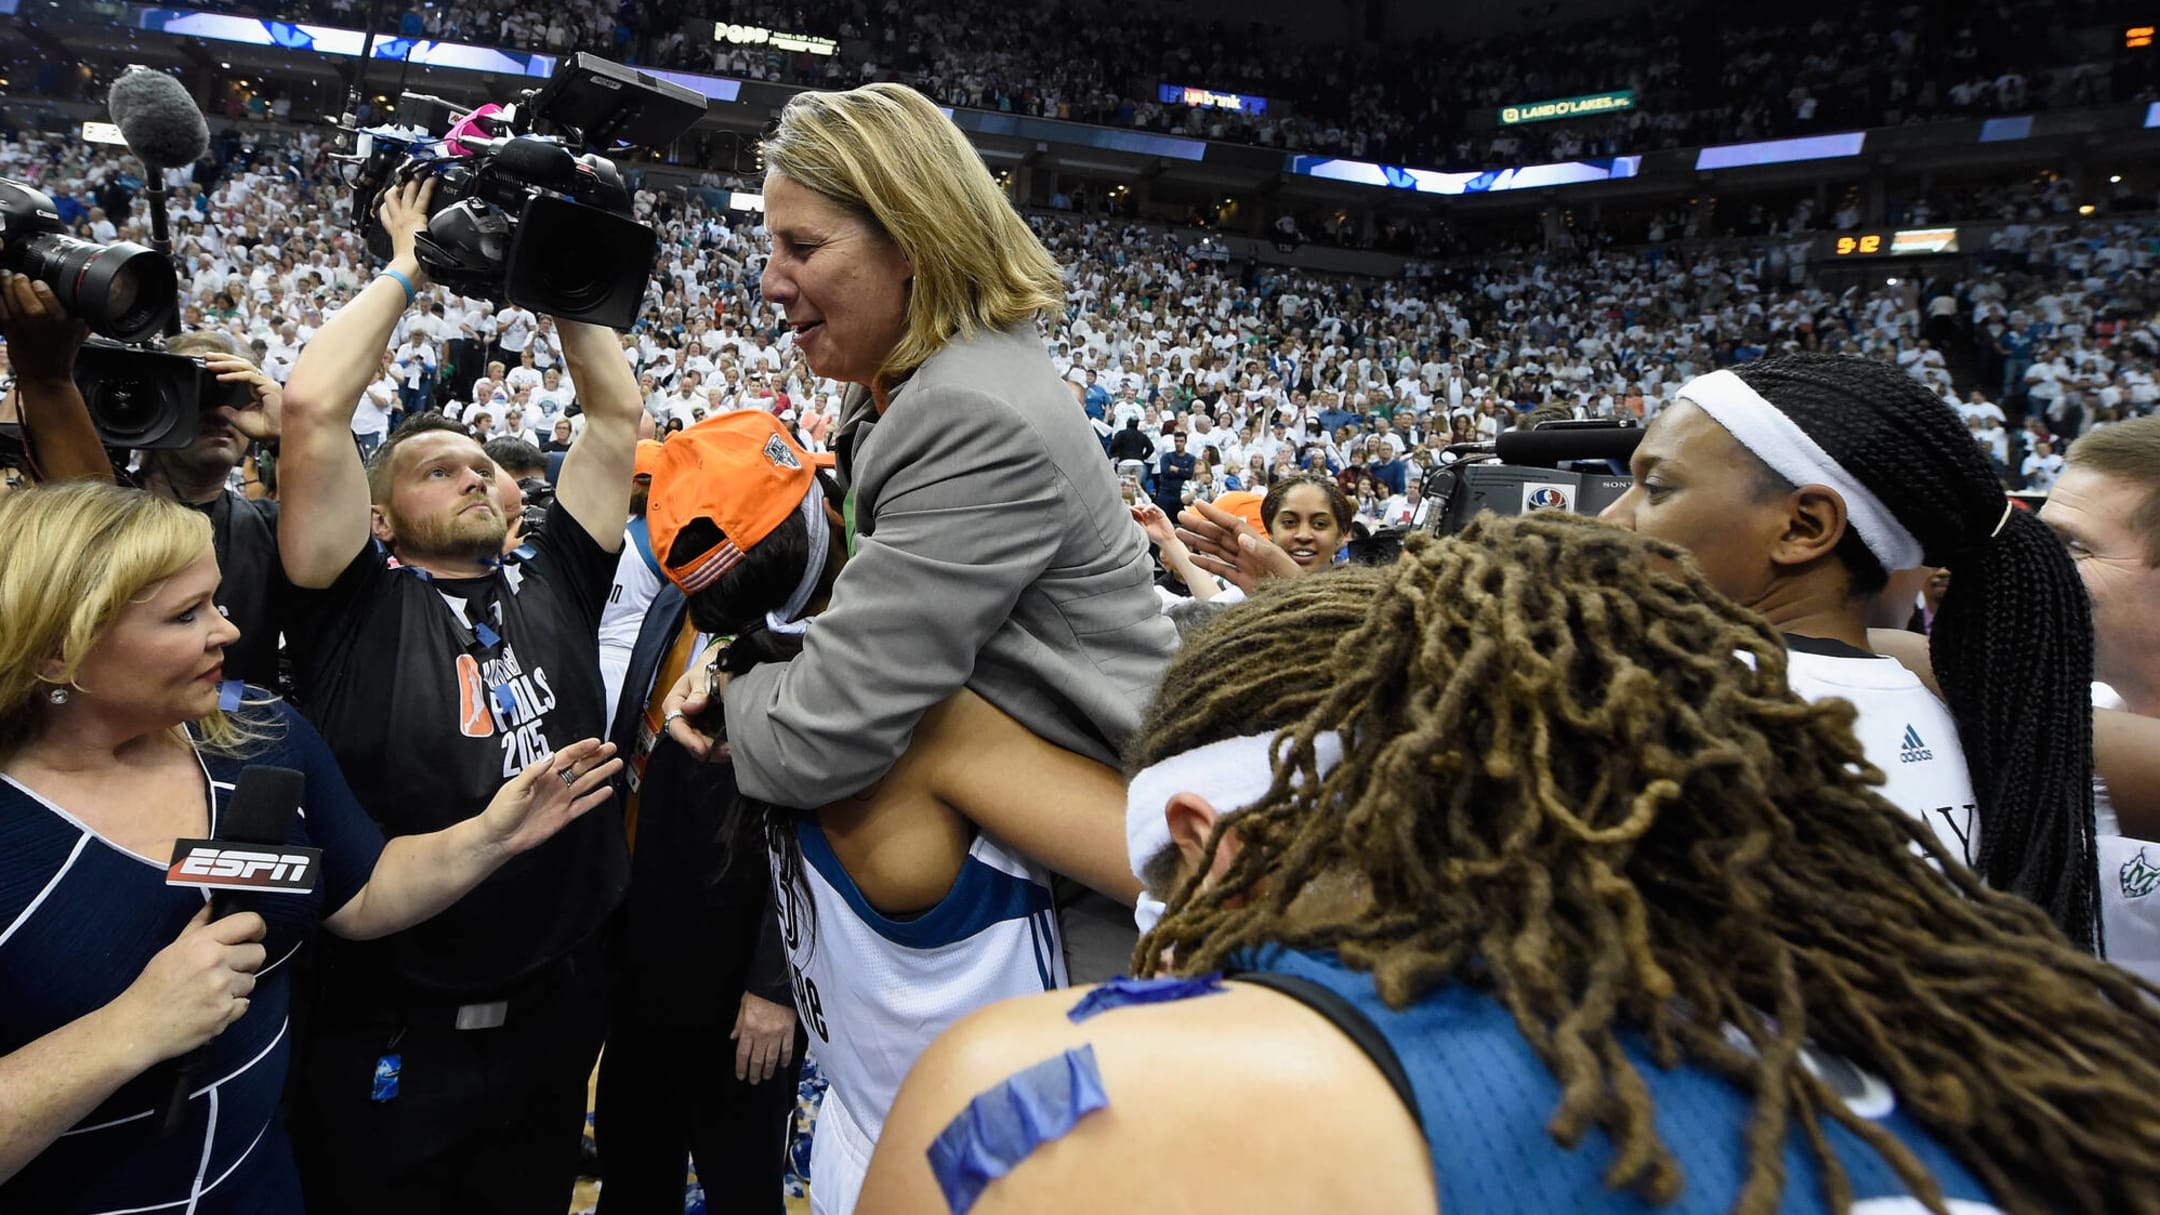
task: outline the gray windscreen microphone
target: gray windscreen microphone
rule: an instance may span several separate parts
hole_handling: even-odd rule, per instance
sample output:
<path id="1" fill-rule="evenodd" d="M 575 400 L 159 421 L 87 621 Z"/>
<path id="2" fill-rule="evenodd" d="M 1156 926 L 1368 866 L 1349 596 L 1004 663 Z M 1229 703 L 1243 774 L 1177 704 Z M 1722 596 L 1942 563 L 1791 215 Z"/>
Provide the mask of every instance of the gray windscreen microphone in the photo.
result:
<path id="1" fill-rule="evenodd" d="M 120 77 L 109 90 L 108 107 L 114 124 L 119 128 L 130 150 L 147 164 L 161 169 L 191 165 L 209 149 L 209 135 L 206 120 L 187 89 L 176 78 L 155 69 L 135 67 Z"/>

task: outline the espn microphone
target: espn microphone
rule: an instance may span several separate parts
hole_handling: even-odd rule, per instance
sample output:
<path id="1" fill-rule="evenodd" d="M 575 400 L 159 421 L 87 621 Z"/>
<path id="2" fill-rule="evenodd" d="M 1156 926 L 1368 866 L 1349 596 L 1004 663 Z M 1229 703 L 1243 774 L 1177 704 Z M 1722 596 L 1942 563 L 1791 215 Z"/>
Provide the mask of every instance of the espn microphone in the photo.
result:
<path id="1" fill-rule="evenodd" d="M 217 838 L 178 840 L 166 884 L 211 889 L 210 918 L 214 921 L 249 908 L 257 892 L 308 893 L 315 888 L 321 850 L 289 847 L 287 841 L 305 789 L 305 774 L 289 768 L 251 765 L 241 771 L 233 794 L 217 824 Z M 207 1043 L 179 1059 L 173 1085 L 159 1114 L 159 1134 L 171 1134 L 182 1123 L 192 1091 L 211 1058 L 213 1044 Z"/>
<path id="2" fill-rule="evenodd" d="M 1553 467 L 1564 461 L 1609 459 L 1628 460 L 1646 433 L 1641 426 L 1599 426 L 1549 426 L 1527 431 L 1509 430 L 1496 435 L 1493 447 L 1502 464 Z"/>

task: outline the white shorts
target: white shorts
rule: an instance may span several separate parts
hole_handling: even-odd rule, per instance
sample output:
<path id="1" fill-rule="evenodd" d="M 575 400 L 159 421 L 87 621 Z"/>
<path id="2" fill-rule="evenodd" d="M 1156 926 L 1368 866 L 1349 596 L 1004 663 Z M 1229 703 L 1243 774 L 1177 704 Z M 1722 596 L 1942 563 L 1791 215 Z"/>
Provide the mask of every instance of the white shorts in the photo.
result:
<path id="1" fill-rule="evenodd" d="M 853 1215 L 875 1146 L 847 1111 L 836 1090 L 829 1088 L 823 1099 L 813 1133 L 809 1196 L 812 1215 Z"/>

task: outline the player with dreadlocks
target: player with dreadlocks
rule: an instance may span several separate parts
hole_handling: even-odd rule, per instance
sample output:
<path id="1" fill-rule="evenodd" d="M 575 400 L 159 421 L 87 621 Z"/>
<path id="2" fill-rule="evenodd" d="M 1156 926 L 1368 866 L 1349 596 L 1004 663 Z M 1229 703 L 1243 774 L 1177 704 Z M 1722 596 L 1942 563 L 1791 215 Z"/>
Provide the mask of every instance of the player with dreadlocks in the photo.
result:
<path id="1" fill-rule="evenodd" d="M 1413 537 L 1398 565 L 1280 581 L 1195 634 L 1168 670 L 1130 750 L 1129 831 L 1155 834 L 1168 856 L 1147 869 L 1170 906 L 1137 953 L 1139 980 L 1012 1001 L 963 1020 L 919 1061 L 893 1111 L 865 1190 L 864 1215 L 938 1211 L 972 1196 L 976 1213 L 1135 1210 L 1547 1212 L 2160 1212 L 2160 1015 L 2144 1002 L 2159 991 L 2071 947 L 2032 903 L 1986 888 L 1929 829 L 1877 796 L 1845 702 L 1805 703 L 1787 686 L 1787 650 L 1774 628 L 1720 596 L 1676 547 L 1567 515 L 1481 520 L 1456 538 Z M 1045 1055 L 1076 1081 L 1045 1081 Z"/>
<path id="2" fill-rule="evenodd" d="M 1856 357 L 1798 354 L 1698 376 L 1651 425 L 1632 459 L 1637 483 L 1602 517 L 1689 549 L 1719 591 L 1766 617 L 1788 643 L 1791 684 L 1809 700 L 1844 697 L 1859 709 L 1855 730 L 1872 762 L 1888 775 L 1884 796 L 1929 825 L 1991 885 L 2038 903 L 2076 946 L 2096 951 L 2099 944 L 2089 697 L 2094 654 L 2091 614 L 2076 567 L 2046 526 L 2028 512 L 2015 510 L 1960 417 L 1934 394 L 1890 365 Z M 1942 702 L 1900 665 L 1868 648 L 1867 607 L 1892 572 L 1925 564 L 1953 571 L 1929 641 Z"/>

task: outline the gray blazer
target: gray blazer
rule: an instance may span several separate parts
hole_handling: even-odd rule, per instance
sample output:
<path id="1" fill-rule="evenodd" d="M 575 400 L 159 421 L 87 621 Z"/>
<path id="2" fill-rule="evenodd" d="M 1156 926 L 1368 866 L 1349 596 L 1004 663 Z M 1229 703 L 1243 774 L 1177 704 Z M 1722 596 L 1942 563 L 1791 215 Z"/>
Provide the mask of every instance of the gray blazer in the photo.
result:
<path id="1" fill-rule="evenodd" d="M 1173 625 L 1159 613 L 1146 542 L 1123 503 L 1113 471 L 1070 389 L 1057 376 L 1031 323 L 947 345 L 893 392 L 882 418 L 862 390 L 851 391 L 842 420 L 843 463 L 858 545 L 798 658 L 735 678 L 725 690 L 727 728 L 738 785 L 747 795 L 782 805 L 813 808 L 853 794 L 880 779 L 904 751 L 921 714 L 965 685 L 1057 746 L 1112 764 L 1178 641 Z"/>

